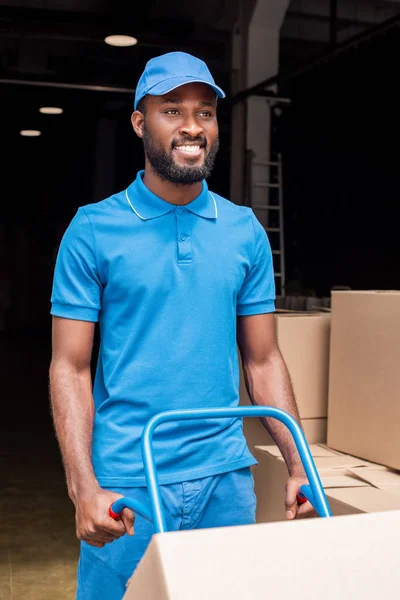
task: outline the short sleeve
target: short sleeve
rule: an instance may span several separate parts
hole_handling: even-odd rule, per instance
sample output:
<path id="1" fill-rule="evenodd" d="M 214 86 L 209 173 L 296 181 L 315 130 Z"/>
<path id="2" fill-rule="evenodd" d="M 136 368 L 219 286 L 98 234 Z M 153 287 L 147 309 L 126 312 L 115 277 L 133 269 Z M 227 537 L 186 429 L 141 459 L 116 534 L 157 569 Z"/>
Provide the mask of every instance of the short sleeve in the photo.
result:
<path id="1" fill-rule="evenodd" d="M 252 218 L 255 242 L 254 247 L 254 257 L 252 266 L 245 279 L 237 299 L 237 315 L 240 316 L 275 312 L 275 285 L 273 261 L 270 243 L 266 232 L 264 228 L 252 212 L 251 218 Z"/>
<path id="2" fill-rule="evenodd" d="M 101 305 L 101 297 L 102 287 L 97 267 L 95 241 L 92 226 L 83 208 L 79 208 L 75 216 L 70 223 L 62 239 L 57 256 L 54 274 L 51 301 L 51 314 L 55 316 L 85 321 L 98 322 Z"/>

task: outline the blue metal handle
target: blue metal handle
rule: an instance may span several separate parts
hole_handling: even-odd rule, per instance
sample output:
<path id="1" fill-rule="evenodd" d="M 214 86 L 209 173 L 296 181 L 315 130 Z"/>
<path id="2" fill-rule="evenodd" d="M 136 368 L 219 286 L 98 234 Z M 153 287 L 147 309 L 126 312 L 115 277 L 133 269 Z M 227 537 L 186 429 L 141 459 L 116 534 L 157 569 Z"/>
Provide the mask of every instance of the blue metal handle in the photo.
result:
<path id="1" fill-rule="evenodd" d="M 305 437 L 297 421 L 290 415 L 283 410 L 272 407 L 250 406 L 251 407 L 222 408 L 166 411 L 153 417 L 144 428 L 141 441 L 143 462 L 154 525 L 155 533 L 161 533 L 167 530 L 162 504 L 157 472 L 152 447 L 152 438 L 155 430 L 159 425 L 171 421 L 189 420 L 211 418 L 265 417 L 277 419 L 287 426 L 293 437 L 309 482 L 312 498 L 307 494 L 308 499 L 310 500 L 320 517 L 331 517 L 332 515 L 321 481 Z"/>
<path id="2" fill-rule="evenodd" d="M 153 523 L 153 519 L 149 510 L 145 505 L 138 501 L 132 498 L 128 497 L 122 497 L 114 502 L 110 507 L 109 512 L 110 516 L 116 520 L 118 519 L 124 508 L 129 508 L 149 521 Z"/>

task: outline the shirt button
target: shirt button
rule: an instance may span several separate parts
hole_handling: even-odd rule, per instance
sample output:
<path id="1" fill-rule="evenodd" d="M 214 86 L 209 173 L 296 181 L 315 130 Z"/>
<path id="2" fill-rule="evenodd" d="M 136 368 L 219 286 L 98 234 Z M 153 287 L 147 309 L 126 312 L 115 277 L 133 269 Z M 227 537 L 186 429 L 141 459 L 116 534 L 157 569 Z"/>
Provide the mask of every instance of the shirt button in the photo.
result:
<path id="1" fill-rule="evenodd" d="M 184 211 L 180 208 L 179 208 L 176 210 L 177 214 L 181 215 L 183 212 Z"/>
<path id="2" fill-rule="evenodd" d="M 186 239 L 186 237 L 183 233 L 181 236 L 180 234 L 180 239 L 181 241 L 185 241 Z"/>

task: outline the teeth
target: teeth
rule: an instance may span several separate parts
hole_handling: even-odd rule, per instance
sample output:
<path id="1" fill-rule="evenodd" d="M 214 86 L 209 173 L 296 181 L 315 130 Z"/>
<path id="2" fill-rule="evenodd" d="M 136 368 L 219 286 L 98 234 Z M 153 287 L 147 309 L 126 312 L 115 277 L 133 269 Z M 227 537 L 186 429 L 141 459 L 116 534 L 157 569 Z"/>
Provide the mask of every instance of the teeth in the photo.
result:
<path id="1" fill-rule="evenodd" d="M 200 150 L 200 146 L 198 145 L 189 145 L 191 146 L 185 145 L 187 146 L 177 146 L 178 149 L 185 152 L 197 152 Z"/>

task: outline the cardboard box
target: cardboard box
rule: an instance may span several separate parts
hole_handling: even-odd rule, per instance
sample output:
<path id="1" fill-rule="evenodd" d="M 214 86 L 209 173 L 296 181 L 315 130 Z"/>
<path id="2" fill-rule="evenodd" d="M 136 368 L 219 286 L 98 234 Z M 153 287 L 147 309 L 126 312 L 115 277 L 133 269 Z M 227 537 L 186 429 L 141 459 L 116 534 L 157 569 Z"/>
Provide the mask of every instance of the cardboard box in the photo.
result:
<path id="1" fill-rule="evenodd" d="M 306 314 L 281 314 L 275 316 L 276 328 L 278 344 L 289 371 L 301 419 L 327 418 L 329 357 L 330 325 L 330 314 L 315 313 Z"/>
<path id="2" fill-rule="evenodd" d="M 330 357 L 328 426 L 327 442 L 330 447 L 400 470 L 400 291 L 340 291 L 332 293 L 332 315 Z"/>
<path id="3" fill-rule="evenodd" d="M 326 446 L 318 445 L 309 445 L 334 517 L 335 516 L 365 512 L 373 512 L 391 510 L 400 510 L 400 474 L 389 470 L 383 466 L 373 464 L 353 456 L 340 453 Z M 259 463 L 253 470 L 257 500 L 257 523 L 285 520 L 285 484 L 289 476 L 286 465 L 277 446 L 256 447 L 255 455 Z"/>
<path id="4" fill-rule="evenodd" d="M 275 314 L 275 319 L 278 343 L 290 374 L 300 414 L 303 431 L 309 444 L 320 443 L 325 443 L 327 438 L 327 421 L 328 375 L 329 355 L 330 315 L 319 313 L 306 314 L 302 313 Z M 275 443 L 258 418 L 246 418 L 243 422 L 243 427 L 250 451 L 254 454 L 255 446 Z M 246 406 L 252 405 L 245 384 L 241 360 L 239 355 L 240 375 L 240 405 Z"/>
<path id="5" fill-rule="evenodd" d="M 263 600 L 267 598 L 321 600 L 375 600 L 379 598 L 396 598 L 400 563 L 398 544 L 400 533 L 400 510 L 389 513 L 379 513 L 232 527 L 174 532 L 154 535 L 128 586 L 123 600 Z"/>
<path id="6" fill-rule="evenodd" d="M 301 419 L 327 418 L 329 353 L 330 325 L 330 314 L 320 313 L 282 313 L 275 315 L 276 332 L 278 344 L 289 371 Z M 241 361 L 239 356 L 240 370 L 240 396 L 241 404 L 249 404 L 250 400 L 245 385 Z"/>
<path id="7" fill-rule="evenodd" d="M 305 436 L 309 444 L 326 443 L 327 437 L 327 418 L 321 418 L 319 419 L 302 419 L 301 424 Z"/>
<path id="8" fill-rule="evenodd" d="M 274 442 L 266 428 L 262 424 L 259 418 L 243 418 L 243 429 L 247 442 L 249 448 L 254 456 L 255 447 L 259 445 L 272 445 Z M 301 424 L 304 433 L 309 444 L 326 443 L 327 437 L 327 418 L 309 419 L 301 419 Z M 252 404 L 246 390 L 243 375 L 241 368 L 240 385 L 240 400 L 239 404 L 242 406 L 252 406 Z"/>

